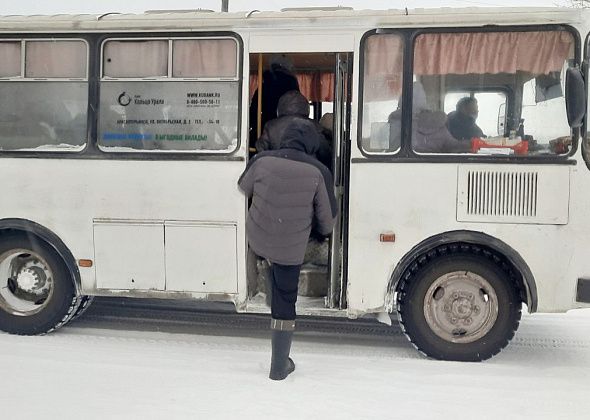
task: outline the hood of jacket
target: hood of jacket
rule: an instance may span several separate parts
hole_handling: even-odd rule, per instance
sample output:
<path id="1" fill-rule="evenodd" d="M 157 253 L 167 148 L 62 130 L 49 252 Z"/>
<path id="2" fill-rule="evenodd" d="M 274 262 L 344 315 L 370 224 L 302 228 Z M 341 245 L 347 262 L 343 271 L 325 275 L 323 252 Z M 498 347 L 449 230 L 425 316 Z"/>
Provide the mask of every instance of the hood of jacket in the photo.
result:
<path id="1" fill-rule="evenodd" d="M 278 103 L 277 108 L 277 113 L 278 117 L 287 116 L 294 116 L 309 117 L 310 108 L 307 99 L 300 92 L 296 91 L 289 91 L 281 96 Z"/>
<path id="2" fill-rule="evenodd" d="M 442 112 L 426 111 L 422 111 L 417 114 L 414 118 L 414 123 L 418 132 L 425 134 L 431 134 L 437 132 L 446 127 L 446 114 Z"/>
<path id="3" fill-rule="evenodd" d="M 311 120 L 297 119 L 293 119 L 286 127 L 281 140 L 280 149 L 293 149 L 304 152 L 309 155 L 314 155 L 317 151 L 320 145 L 320 134 L 314 125 Z"/>

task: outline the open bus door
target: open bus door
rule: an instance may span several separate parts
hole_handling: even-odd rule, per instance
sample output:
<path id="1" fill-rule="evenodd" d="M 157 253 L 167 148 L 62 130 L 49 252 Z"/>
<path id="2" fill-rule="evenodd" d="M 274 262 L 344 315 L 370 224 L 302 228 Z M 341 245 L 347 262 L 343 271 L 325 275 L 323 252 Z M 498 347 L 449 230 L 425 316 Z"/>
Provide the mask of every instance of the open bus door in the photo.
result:
<path id="1" fill-rule="evenodd" d="M 300 90 L 314 106 L 312 114 L 317 121 L 322 114 L 333 113 L 332 134 L 332 165 L 334 177 L 334 187 L 337 198 L 339 210 L 337 222 L 327 248 L 327 260 L 323 268 L 303 266 L 300 278 L 300 297 L 298 301 L 298 314 L 318 314 L 327 309 L 338 310 L 346 307 L 345 298 L 346 293 L 343 264 L 343 239 L 342 228 L 344 187 L 347 168 L 344 162 L 348 152 L 350 115 L 352 52 L 354 48 L 354 37 L 342 34 L 313 34 L 307 33 L 273 34 L 273 38 L 265 34 L 253 34 L 250 38 L 250 73 L 251 89 L 264 89 L 260 81 L 263 77 L 264 70 L 278 55 L 290 64 L 292 73 L 298 78 Z M 265 287 L 259 279 L 265 276 L 260 273 L 261 264 L 248 262 L 248 293 L 250 297 L 247 310 L 257 311 L 261 309 L 256 294 Z M 257 136 L 263 129 L 261 122 L 256 120 L 256 127 L 251 120 L 253 128 L 250 132 Z M 255 96 L 259 111 L 264 108 L 259 99 L 260 95 Z M 250 152 L 255 154 L 255 149 L 250 148 Z M 256 142 L 250 139 L 251 146 Z M 252 90 L 251 97 L 256 93 Z"/>
<path id="2" fill-rule="evenodd" d="M 350 78 L 352 73 L 351 68 L 352 63 L 351 54 L 340 53 L 336 54 L 335 74 L 333 144 L 334 189 L 339 209 L 337 218 L 330 244 L 330 283 L 327 307 L 344 309 L 346 305 L 346 270 L 342 269 L 344 260 L 343 255 L 344 238 L 343 231 L 343 209 L 347 208 L 343 205 L 346 168 L 344 161 L 348 159 L 350 124 L 350 113 L 351 95 L 350 90 L 351 82 Z"/>

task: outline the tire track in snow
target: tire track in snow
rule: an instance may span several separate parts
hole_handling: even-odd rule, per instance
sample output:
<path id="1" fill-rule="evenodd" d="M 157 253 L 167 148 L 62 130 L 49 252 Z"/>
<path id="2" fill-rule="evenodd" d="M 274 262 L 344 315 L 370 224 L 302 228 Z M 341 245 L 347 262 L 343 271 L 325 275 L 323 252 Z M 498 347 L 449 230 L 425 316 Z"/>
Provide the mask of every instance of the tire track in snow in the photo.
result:
<path id="1" fill-rule="evenodd" d="M 207 303 L 203 305 L 190 302 L 158 301 L 149 300 L 97 298 L 96 302 L 81 319 L 72 323 L 64 332 L 73 331 L 76 336 L 85 335 L 88 339 L 141 340 L 154 343 L 171 342 L 181 345 L 200 345 L 199 336 L 248 337 L 265 339 L 269 337 L 268 327 L 269 315 L 245 314 L 236 313 L 231 305 Z M 336 318 L 317 318 L 301 317 L 297 323 L 297 339 L 303 343 L 312 341 L 318 350 L 344 341 L 349 345 L 357 345 L 372 353 L 371 347 L 394 348 L 415 352 L 395 321 L 391 327 L 369 318 L 354 320 Z M 590 324 L 590 317 L 566 314 L 552 315 L 524 315 L 520 328 L 508 347 L 555 349 L 590 349 L 590 339 L 580 338 L 578 333 Z M 141 338 L 141 332 L 157 332 L 168 333 L 165 339 Z M 218 343 L 207 339 L 207 344 L 219 348 L 232 348 L 231 341 L 223 340 Z M 265 342 L 247 349 L 253 351 L 268 350 Z M 570 322 L 577 323 L 578 329 L 567 330 Z M 174 340 L 172 334 L 183 335 L 182 339 Z M 383 348 L 374 353 L 382 356 Z M 100 330 L 97 335 L 90 330 Z M 120 335 L 120 331 L 126 331 L 125 336 Z M 242 343 L 234 347 L 244 348 Z M 129 338 L 129 332 L 135 333 Z"/>

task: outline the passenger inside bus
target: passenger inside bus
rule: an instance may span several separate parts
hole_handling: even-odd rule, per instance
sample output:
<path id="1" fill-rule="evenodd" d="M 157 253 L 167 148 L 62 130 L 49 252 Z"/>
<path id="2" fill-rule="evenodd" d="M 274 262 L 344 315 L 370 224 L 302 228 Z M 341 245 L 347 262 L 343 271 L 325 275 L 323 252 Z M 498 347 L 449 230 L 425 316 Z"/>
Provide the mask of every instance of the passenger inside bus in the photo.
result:
<path id="1" fill-rule="evenodd" d="M 463 141 L 471 141 L 473 137 L 484 138 L 486 137 L 480 127 L 476 123 L 478 115 L 478 103 L 475 97 L 470 96 L 461 98 L 457 103 L 455 111 L 451 112 L 448 116 L 447 126 L 451 134 L 457 139 Z"/>
<path id="2" fill-rule="evenodd" d="M 461 153 L 470 151 L 470 144 L 466 142 L 461 142 L 451 135 L 447 127 L 447 117 L 445 113 L 441 111 L 433 111 L 428 104 L 424 88 L 420 82 L 414 82 L 413 89 L 412 128 L 412 145 L 414 150 L 419 153 Z M 390 141 L 390 148 L 396 149 L 400 147 L 401 133 L 401 119 L 402 111 L 400 106 L 397 110 L 391 113 L 388 119 L 389 125 Z"/>
<path id="3" fill-rule="evenodd" d="M 324 134 L 326 130 L 317 122 L 309 118 L 310 109 L 308 100 L 298 91 L 292 90 L 281 96 L 278 102 L 277 109 L 277 117 L 268 121 L 262 130 L 262 134 L 255 143 L 256 152 L 260 152 L 266 150 L 276 150 L 280 148 L 285 128 L 292 122 L 298 119 L 307 120 L 313 125 L 315 130 L 320 134 L 320 146 L 315 155 L 319 161 L 331 170 L 332 154 L 331 146 Z"/>
<path id="4" fill-rule="evenodd" d="M 270 67 L 263 72 L 262 81 L 262 97 L 260 115 L 261 113 L 261 128 L 263 129 L 267 122 L 277 117 L 277 113 L 279 100 L 284 93 L 291 91 L 299 91 L 299 84 L 297 79 L 293 73 L 293 63 L 283 54 L 276 54 L 271 56 Z M 255 90 L 250 106 L 250 147 L 254 147 L 254 144 L 257 138 L 257 126 L 258 120 L 257 116 L 258 112 L 258 89 Z"/>

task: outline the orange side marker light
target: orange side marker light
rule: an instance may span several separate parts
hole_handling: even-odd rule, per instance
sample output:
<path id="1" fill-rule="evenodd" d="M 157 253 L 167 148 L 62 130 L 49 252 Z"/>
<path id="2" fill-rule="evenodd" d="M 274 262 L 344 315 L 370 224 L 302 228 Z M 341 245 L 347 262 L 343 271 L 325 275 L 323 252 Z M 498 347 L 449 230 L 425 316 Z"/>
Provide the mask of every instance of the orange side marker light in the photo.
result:
<path id="1" fill-rule="evenodd" d="M 380 242 L 391 242 L 391 243 L 395 242 L 395 234 L 393 233 L 384 233 L 380 234 Z"/>
<path id="2" fill-rule="evenodd" d="M 80 259 L 79 261 L 78 259 L 78 264 L 80 267 L 84 267 L 88 268 L 93 266 L 93 261 L 89 259 Z"/>

